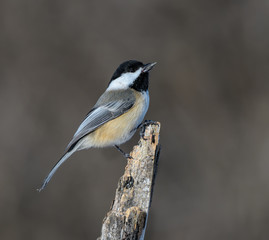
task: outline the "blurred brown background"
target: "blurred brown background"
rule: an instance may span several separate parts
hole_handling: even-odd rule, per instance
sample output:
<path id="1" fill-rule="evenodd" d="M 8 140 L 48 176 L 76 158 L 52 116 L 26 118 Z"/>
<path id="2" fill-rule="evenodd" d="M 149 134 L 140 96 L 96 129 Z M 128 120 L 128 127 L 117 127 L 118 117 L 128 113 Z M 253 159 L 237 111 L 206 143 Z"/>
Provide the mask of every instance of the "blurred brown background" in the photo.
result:
<path id="1" fill-rule="evenodd" d="M 48 0 L 1 0 L 0 5 L 0 133 L 0 240 L 46 240 L 96 239 L 100 233 L 102 221 L 114 197 L 117 181 L 123 172 L 126 160 L 113 148 L 88 150 L 76 153 L 61 167 L 45 190 L 41 193 L 35 192 L 51 168 L 60 157 L 81 121 L 107 86 L 109 80 L 118 65 L 127 59 L 136 59 L 145 62 L 159 62 L 151 73 L 150 85 L 151 103 L 146 119 L 157 120 L 162 123 L 161 135 L 162 151 L 147 232 L 146 239 L 222 240 L 231 239 L 269 239 L 269 104 L 268 86 L 269 62 L 269 1 L 179 0 L 134 1 L 126 0 L 98 1 L 84 0 L 73 1 Z M 138 140 L 138 134 L 122 148 L 128 152 Z"/>

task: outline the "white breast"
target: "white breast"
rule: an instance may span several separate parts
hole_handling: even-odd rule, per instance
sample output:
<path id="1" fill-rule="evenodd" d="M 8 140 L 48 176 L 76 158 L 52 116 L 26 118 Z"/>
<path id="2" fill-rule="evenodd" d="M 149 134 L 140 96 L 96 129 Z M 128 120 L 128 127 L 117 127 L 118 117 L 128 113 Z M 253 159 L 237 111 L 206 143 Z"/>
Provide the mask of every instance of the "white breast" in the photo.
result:
<path id="1" fill-rule="evenodd" d="M 142 100 L 141 98 L 142 103 L 141 114 L 139 118 L 138 117 L 137 126 L 143 121 L 143 120 L 147 111 L 148 111 L 149 103 L 149 93 L 150 92 L 146 91 L 142 93 Z"/>

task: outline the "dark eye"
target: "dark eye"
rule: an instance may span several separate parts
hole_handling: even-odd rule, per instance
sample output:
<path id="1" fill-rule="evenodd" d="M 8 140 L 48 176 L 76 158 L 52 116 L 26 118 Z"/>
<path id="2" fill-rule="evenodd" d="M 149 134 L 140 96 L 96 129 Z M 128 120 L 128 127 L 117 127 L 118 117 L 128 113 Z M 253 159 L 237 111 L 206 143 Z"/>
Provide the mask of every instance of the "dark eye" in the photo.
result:
<path id="1" fill-rule="evenodd" d="M 135 72 L 137 70 L 133 67 L 130 67 L 129 71 L 131 72 Z"/>

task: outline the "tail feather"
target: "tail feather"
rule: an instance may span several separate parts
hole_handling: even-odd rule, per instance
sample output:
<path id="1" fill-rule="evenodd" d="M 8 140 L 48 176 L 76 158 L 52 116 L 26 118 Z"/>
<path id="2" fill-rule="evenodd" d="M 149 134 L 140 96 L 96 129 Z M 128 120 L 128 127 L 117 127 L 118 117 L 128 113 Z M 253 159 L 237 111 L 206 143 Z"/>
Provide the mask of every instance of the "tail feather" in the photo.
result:
<path id="1" fill-rule="evenodd" d="M 66 152 L 58 162 L 57 162 L 48 175 L 45 179 L 41 187 L 42 188 L 37 189 L 37 191 L 41 192 L 46 186 L 49 182 L 57 170 L 77 149 L 78 151 L 79 144 L 76 145 L 78 146 L 76 146 L 70 151 Z"/>

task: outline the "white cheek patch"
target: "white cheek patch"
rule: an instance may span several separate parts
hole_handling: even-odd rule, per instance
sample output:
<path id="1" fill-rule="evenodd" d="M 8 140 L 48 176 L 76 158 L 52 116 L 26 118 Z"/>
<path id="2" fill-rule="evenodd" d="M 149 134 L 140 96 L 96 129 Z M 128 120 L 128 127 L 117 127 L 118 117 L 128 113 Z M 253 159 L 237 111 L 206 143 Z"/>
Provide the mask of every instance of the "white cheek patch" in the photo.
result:
<path id="1" fill-rule="evenodd" d="M 124 73 L 119 77 L 118 78 L 113 80 L 110 84 L 107 89 L 108 91 L 113 90 L 121 90 L 128 89 L 131 84 L 136 80 L 141 73 L 142 72 L 142 68 L 139 68 L 137 71 L 133 72 Z"/>

